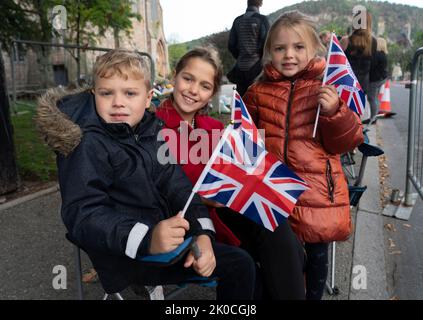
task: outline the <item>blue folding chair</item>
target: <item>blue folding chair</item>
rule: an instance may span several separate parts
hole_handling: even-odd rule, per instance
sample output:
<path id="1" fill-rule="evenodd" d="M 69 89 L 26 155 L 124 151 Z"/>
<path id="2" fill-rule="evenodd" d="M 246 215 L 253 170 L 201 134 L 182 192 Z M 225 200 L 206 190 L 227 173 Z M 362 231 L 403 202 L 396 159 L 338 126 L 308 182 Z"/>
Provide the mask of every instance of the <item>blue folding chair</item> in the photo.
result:
<path id="1" fill-rule="evenodd" d="M 177 248 L 168 253 L 144 256 L 138 260 L 144 263 L 156 265 L 158 267 L 168 266 L 180 260 L 186 254 L 188 250 L 192 250 L 195 258 L 197 259 L 200 257 L 201 253 L 193 237 L 189 237 Z M 188 284 L 196 284 L 205 287 L 217 287 L 217 280 L 209 277 L 193 276 L 195 277 L 190 278 L 183 282 L 177 284 L 178 288 L 172 291 L 164 297 L 163 290 L 159 285 L 154 287 L 148 286 L 144 286 L 148 293 L 150 300 L 171 299 L 187 287 Z M 84 299 L 82 280 L 81 248 L 70 238 L 69 234 L 66 234 L 66 238 L 74 245 L 74 256 L 76 268 L 76 277 L 77 297 L 79 301 Z M 113 293 L 105 293 L 102 300 L 106 300 L 111 296 L 119 300 L 124 300 L 122 296 L 119 292 Z"/>

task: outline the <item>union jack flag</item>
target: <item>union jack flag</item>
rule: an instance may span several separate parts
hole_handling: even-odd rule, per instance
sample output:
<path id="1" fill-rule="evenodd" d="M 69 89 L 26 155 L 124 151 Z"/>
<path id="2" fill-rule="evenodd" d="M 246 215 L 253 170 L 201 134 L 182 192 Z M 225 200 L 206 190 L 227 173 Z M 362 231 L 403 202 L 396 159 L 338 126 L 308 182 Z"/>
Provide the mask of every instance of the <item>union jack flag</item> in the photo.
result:
<path id="1" fill-rule="evenodd" d="M 308 187 L 306 183 L 289 169 L 272 154 L 266 151 L 264 143 L 248 112 L 246 107 L 238 93 L 234 92 L 232 115 L 232 124 L 227 127 L 219 143 L 215 149 L 193 190 L 203 197 L 216 201 L 244 215 L 250 219 L 272 231 L 280 224 L 284 222 L 292 211 L 299 197 Z"/>
<path id="2" fill-rule="evenodd" d="M 335 34 L 332 33 L 328 56 L 328 60 L 324 76 L 323 85 L 334 85 L 336 88 L 341 99 L 346 102 L 349 108 L 360 115 L 362 115 L 364 110 L 366 101 L 365 98 L 365 94 L 360 85 L 345 55 Z"/>

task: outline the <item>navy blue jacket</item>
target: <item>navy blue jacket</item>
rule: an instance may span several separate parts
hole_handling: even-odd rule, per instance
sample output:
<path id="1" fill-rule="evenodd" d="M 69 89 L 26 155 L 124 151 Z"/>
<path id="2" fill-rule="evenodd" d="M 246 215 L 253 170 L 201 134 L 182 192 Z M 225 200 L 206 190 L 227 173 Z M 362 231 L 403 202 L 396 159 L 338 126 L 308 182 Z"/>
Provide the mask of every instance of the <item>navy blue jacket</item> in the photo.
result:
<path id="1" fill-rule="evenodd" d="M 58 151 L 57 163 L 62 201 L 62 217 L 68 231 L 70 239 L 86 251 L 98 273 L 103 286 L 108 293 L 120 291 L 130 284 L 139 270 L 138 257 L 148 254 L 149 244 L 153 227 L 162 220 L 170 217 L 182 210 L 192 190 L 192 185 L 179 166 L 172 164 L 160 164 L 157 158 L 158 151 L 163 143 L 157 136 L 164 123 L 153 114 L 146 112 L 140 124 L 134 129 L 125 123 L 113 124 L 104 122 L 96 113 L 94 97 L 90 92 L 84 92 L 60 100 L 58 106 L 63 115 L 67 115 L 74 124 L 78 124 L 82 131 L 82 138 L 80 142 L 69 155 L 65 156 Z M 190 223 L 189 235 L 207 234 L 214 238 L 214 229 L 206 207 L 201 202 L 199 197 L 195 195 L 185 217 Z M 51 136 L 47 127 L 44 132 Z"/>

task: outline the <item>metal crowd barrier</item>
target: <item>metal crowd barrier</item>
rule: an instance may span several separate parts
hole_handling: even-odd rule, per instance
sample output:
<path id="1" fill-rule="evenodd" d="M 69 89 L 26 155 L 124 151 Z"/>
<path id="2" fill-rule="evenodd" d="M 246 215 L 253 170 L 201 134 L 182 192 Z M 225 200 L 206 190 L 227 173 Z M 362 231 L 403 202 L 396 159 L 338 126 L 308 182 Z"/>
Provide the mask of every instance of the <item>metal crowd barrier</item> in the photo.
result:
<path id="1" fill-rule="evenodd" d="M 413 190 L 412 185 L 423 200 L 423 102 L 423 47 L 420 47 L 415 53 L 412 64 L 412 68 L 410 88 L 409 113 L 408 139 L 406 185 L 404 203 L 405 206 L 413 206 L 416 199 L 416 195 Z"/>
<path id="2" fill-rule="evenodd" d="M 410 89 L 409 106 L 408 138 L 407 153 L 407 160 L 405 188 L 404 197 L 400 196 L 400 189 L 393 189 L 391 196 L 391 203 L 384 208 L 382 214 L 388 216 L 392 216 L 399 219 L 408 220 L 414 208 L 418 195 L 423 200 L 423 46 L 415 52 L 412 63 L 411 78 L 410 83 L 405 86 Z"/>
<path id="3" fill-rule="evenodd" d="M 77 49 L 77 58 L 81 63 L 80 56 L 80 51 L 95 51 L 106 52 L 112 49 L 109 48 L 95 47 L 80 45 L 43 42 L 27 40 L 18 40 L 14 39 L 11 46 L 12 50 L 11 68 L 12 86 L 12 97 L 13 107 L 15 107 L 17 99 L 16 71 L 16 63 L 13 57 L 17 56 L 16 47 L 19 44 L 27 46 L 33 46 L 48 47 L 70 49 Z M 146 57 L 149 62 L 150 66 L 151 78 L 151 85 L 153 85 L 155 77 L 155 67 L 153 59 L 150 54 L 145 52 L 135 51 L 140 55 Z M 80 63 L 77 63 L 77 71 L 76 80 L 78 85 L 78 81 L 79 83 L 81 72 L 80 67 Z M 133 51 L 128 49 L 127 49 L 129 51 Z"/>

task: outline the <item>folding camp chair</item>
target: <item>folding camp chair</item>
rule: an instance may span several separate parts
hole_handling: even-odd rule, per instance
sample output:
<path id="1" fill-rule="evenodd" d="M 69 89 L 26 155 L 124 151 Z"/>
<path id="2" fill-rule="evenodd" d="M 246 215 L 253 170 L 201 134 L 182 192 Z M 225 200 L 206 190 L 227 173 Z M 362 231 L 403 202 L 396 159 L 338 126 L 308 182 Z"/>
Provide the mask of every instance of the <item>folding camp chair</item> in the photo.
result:
<path id="1" fill-rule="evenodd" d="M 200 253 L 195 241 L 192 237 L 189 237 L 177 248 L 169 253 L 163 254 L 146 256 L 140 259 L 140 261 L 157 265 L 157 267 L 169 265 L 179 260 L 183 254 L 185 254 L 187 250 L 191 249 L 193 252 L 195 257 L 199 257 Z M 197 284 L 204 287 L 213 287 L 217 286 L 217 280 L 206 277 L 197 276 L 191 278 L 184 282 L 177 284 L 177 288 L 165 295 L 164 295 L 162 286 L 144 286 L 149 296 L 150 300 L 158 300 L 171 299 L 184 290 L 188 284 Z M 76 270 L 76 278 L 77 296 L 78 300 L 83 300 L 84 298 L 82 283 L 81 248 L 73 242 L 68 234 L 66 234 L 66 238 L 74 245 L 74 255 Z M 124 300 L 122 296 L 119 292 L 113 293 L 109 293 L 105 292 L 102 300 L 107 300 L 110 296 L 115 298 L 118 300 Z"/>
<path id="2" fill-rule="evenodd" d="M 354 167 L 355 163 L 353 156 L 354 155 L 350 152 L 348 152 L 341 155 L 341 162 L 344 169 L 345 174 L 353 179 L 354 179 L 358 176 L 356 176 Z"/>
<path id="3" fill-rule="evenodd" d="M 351 208 L 356 207 L 359 203 L 361 197 L 367 188 L 367 186 L 363 186 L 361 185 L 364 174 L 368 156 L 369 157 L 376 157 L 385 153 L 381 148 L 369 144 L 367 135 L 365 133 L 365 142 L 358 146 L 358 150 L 362 153 L 362 159 L 360 165 L 358 176 L 356 176 L 352 184 L 353 185 L 349 185 L 349 196 L 350 204 Z M 335 269 L 336 263 L 335 259 L 336 255 L 336 242 L 332 242 L 332 250 L 331 277 L 331 283 L 326 283 L 327 290 L 330 295 L 335 295 L 339 294 L 339 288 L 335 284 Z"/>

